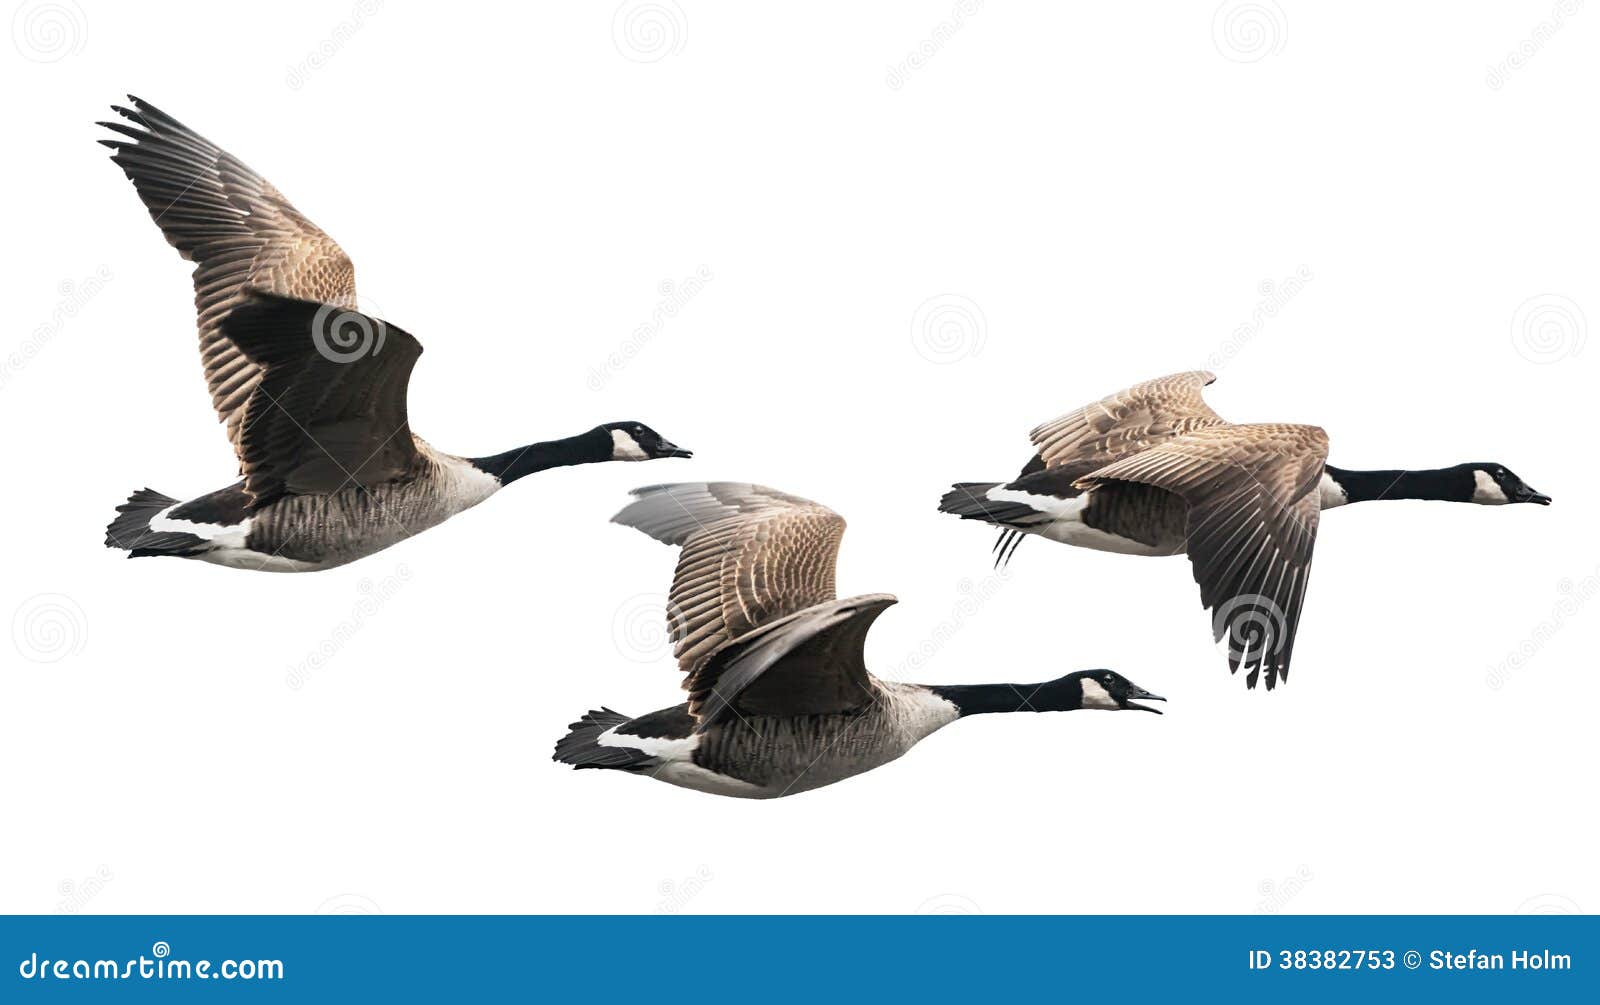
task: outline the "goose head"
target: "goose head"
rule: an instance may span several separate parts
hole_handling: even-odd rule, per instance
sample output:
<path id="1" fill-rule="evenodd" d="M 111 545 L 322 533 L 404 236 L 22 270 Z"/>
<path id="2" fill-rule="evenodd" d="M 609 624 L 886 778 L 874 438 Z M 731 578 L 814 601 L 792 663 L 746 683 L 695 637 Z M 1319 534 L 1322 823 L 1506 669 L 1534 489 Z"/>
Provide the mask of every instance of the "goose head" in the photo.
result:
<path id="1" fill-rule="evenodd" d="M 1053 710 L 1089 709 L 1115 710 L 1139 710 L 1161 714 L 1159 709 L 1135 703 L 1139 700 L 1162 701 L 1167 700 L 1135 684 L 1117 672 L 1105 668 L 1072 673 L 1045 684 L 1029 702 L 1037 707 L 1041 707 L 1041 700 Z"/>
<path id="2" fill-rule="evenodd" d="M 1461 466 L 1469 470 L 1473 480 L 1470 502 L 1488 505 L 1500 505 L 1516 503 L 1551 504 L 1551 498 L 1531 488 L 1514 473 L 1503 465 L 1491 462 L 1470 464 Z"/>
<path id="3" fill-rule="evenodd" d="M 688 458 L 692 456 L 692 452 L 677 446 L 646 425 L 635 421 L 606 423 L 602 428 L 607 431 L 612 441 L 611 461 L 642 461 L 672 457 Z"/>

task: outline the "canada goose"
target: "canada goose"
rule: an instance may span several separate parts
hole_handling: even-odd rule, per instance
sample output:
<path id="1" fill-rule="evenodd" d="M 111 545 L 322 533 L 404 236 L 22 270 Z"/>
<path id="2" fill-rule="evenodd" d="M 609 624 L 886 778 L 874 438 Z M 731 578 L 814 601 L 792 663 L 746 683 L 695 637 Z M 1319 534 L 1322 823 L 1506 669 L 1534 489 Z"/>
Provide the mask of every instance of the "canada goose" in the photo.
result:
<path id="1" fill-rule="evenodd" d="M 1254 688 L 1263 669 L 1268 690 L 1287 675 L 1321 510 L 1377 499 L 1423 499 L 1491 504 L 1551 502 L 1500 464 L 1479 463 L 1434 470 L 1352 471 L 1325 465 L 1329 442 L 1323 429 L 1305 424 L 1229 424 L 1203 403 L 1202 389 L 1216 378 L 1198 370 L 1144 382 L 1035 428 L 1029 436 L 1038 452 L 1011 483 L 957 483 L 941 500 L 939 510 L 1001 527 L 996 562 L 1006 561 L 1025 534 L 1098 550 L 1137 555 L 1189 554 L 1203 605 L 1212 611 L 1214 639 L 1228 637 L 1230 673 L 1245 667 L 1247 687 Z"/>
<path id="2" fill-rule="evenodd" d="M 605 708 L 587 713 L 556 746 L 553 759 L 582 768 L 616 768 L 707 792 L 753 798 L 777 797 L 820 787 L 891 762 L 929 734 L 963 716 L 986 712 L 1063 711 L 1084 708 L 1159 711 L 1134 702 L 1161 699 L 1108 670 L 1084 671 L 1039 684 L 918 685 L 878 680 L 864 666 L 863 645 L 872 622 L 896 599 L 887 593 L 835 599 L 835 566 L 845 521 L 820 504 L 753 484 L 691 483 L 642 488 L 614 520 L 682 549 L 669 599 L 669 628 L 690 701 L 634 719 Z"/>
<path id="3" fill-rule="evenodd" d="M 124 138 L 103 140 L 165 236 L 194 268 L 200 349 L 212 401 L 240 460 L 240 482 L 184 502 L 146 488 L 131 495 L 107 529 L 106 544 L 138 556 L 177 556 L 250 570 L 299 572 L 331 568 L 376 552 L 473 506 L 524 475 L 562 465 L 691 456 L 639 422 L 613 422 L 565 439 L 536 443 L 489 457 L 461 457 L 439 452 L 409 430 L 405 395 L 411 369 L 423 349 L 411 334 L 355 310 L 354 266 L 335 242 L 302 215 L 260 175 L 163 112 L 131 95 L 134 108 L 112 107 L 140 128 L 117 122 L 99 123 Z"/>

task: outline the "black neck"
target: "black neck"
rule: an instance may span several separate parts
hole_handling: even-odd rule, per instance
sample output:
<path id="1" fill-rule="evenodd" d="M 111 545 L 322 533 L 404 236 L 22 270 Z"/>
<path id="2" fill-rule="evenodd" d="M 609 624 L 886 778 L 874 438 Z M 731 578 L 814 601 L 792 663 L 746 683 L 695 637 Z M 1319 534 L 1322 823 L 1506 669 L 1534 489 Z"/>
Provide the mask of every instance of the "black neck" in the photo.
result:
<path id="1" fill-rule="evenodd" d="M 1075 683 L 1052 681 L 1041 684 L 987 684 L 930 686 L 929 690 L 955 704 L 961 716 L 988 713 L 1063 711 L 1081 708 L 1081 688 Z"/>
<path id="2" fill-rule="evenodd" d="M 609 431 L 602 426 L 585 433 L 563 439 L 536 443 L 495 455 L 468 459 L 476 467 L 500 479 L 503 484 L 508 484 L 524 476 L 555 467 L 609 461 L 613 456 L 613 441 Z"/>
<path id="3" fill-rule="evenodd" d="M 1369 471 L 1347 470 L 1328 465 L 1323 469 L 1342 489 L 1351 503 L 1384 499 L 1413 499 L 1468 502 L 1473 498 L 1475 481 L 1469 466 L 1421 470 L 1377 470 Z"/>

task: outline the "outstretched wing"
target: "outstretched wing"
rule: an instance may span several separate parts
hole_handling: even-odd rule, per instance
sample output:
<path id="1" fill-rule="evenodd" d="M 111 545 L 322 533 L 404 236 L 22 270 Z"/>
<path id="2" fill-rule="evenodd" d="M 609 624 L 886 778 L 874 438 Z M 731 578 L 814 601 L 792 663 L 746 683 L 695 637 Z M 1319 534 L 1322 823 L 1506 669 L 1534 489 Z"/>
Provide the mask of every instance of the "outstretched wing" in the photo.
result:
<path id="1" fill-rule="evenodd" d="M 1248 686 L 1254 688 L 1263 669 L 1268 690 L 1287 675 L 1310 569 L 1320 510 L 1319 485 L 1329 446 L 1324 430 L 1305 424 L 1224 425 L 1175 437 L 1099 469 L 1078 481 L 1080 488 L 1117 480 L 1151 485 L 1178 494 L 1187 503 L 1186 546 L 1204 606 L 1213 612 L 1214 639 L 1228 638 L 1230 671 L 1245 667 Z"/>
<path id="2" fill-rule="evenodd" d="M 717 648 L 773 622 L 835 598 L 835 565 L 845 522 L 837 513 L 817 503 L 758 485 L 722 482 L 661 485 L 634 490 L 637 498 L 614 517 L 615 522 L 635 528 L 662 542 L 682 547 L 669 598 L 669 625 L 680 669 L 691 675 Z"/>
<path id="3" fill-rule="evenodd" d="M 416 339 L 397 327 L 345 308 L 246 290 L 237 306 L 221 319 L 220 331 L 260 373 L 244 408 L 239 447 L 246 488 L 257 505 L 278 496 L 331 493 L 350 485 L 371 487 L 409 474 L 417 456 L 406 410 L 408 378 L 423 349 Z"/>
<path id="4" fill-rule="evenodd" d="M 302 215 L 259 174 L 154 106 L 130 95 L 133 109 L 113 105 L 114 111 L 139 127 L 117 122 L 99 123 L 125 138 L 100 141 L 115 151 L 112 159 L 126 173 L 155 222 L 183 258 L 193 262 L 200 353 L 213 403 L 242 462 L 246 403 L 260 378 L 260 368 L 221 331 L 220 320 L 240 299 L 246 287 L 348 307 L 356 305 L 353 263 L 332 239 Z"/>
<path id="5" fill-rule="evenodd" d="M 1184 433 L 1226 424 L 1203 402 L 1202 389 L 1216 379 L 1210 372 L 1195 371 L 1171 375 L 1140 383 L 1039 426 L 1029 433 L 1039 457 L 1022 471 L 1024 476 L 1038 470 L 1037 464 L 1048 468 L 1067 467 L 1075 477 Z"/>

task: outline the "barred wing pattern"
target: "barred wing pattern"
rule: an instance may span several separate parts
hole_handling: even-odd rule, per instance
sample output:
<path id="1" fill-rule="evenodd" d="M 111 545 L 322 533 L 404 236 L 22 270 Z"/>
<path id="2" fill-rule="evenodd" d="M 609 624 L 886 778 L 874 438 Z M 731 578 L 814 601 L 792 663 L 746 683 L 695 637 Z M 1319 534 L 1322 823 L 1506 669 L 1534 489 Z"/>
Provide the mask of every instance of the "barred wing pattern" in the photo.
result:
<path id="1" fill-rule="evenodd" d="M 1304 601 L 1320 511 L 1319 483 L 1328 452 L 1327 434 L 1316 426 L 1283 424 L 1217 426 L 1179 436 L 1101 468 L 1077 482 L 1083 489 L 1114 480 L 1147 484 L 1178 494 L 1187 503 L 1186 546 L 1204 606 L 1213 612 L 1214 638 L 1228 637 L 1230 672 L 1246 669 L 1247 686 L 1253 688 L 1264 670 L 1268 690 L 1287 677 L 1300 612 Z"/>
<path id="2" fill-rule="evenodd" d="M 353 263 L 332 239 L 293 207 L 271 184 L 247 166 L 151 104 L 130 95 L 133 109 L 113 105 L 114 111 L 139 127 L 117 122 L 99 123 L 124 138 L 100 141 L 114 151 L 112 160 L 124 171 L 159 228 L 184 259 L 195 262 L 193 277 L 201 359 L 215 410 L 243 461 L 242 434 L 247 401 L 261 378 L 261 369 L 221 331 L 220 321 L 250 287 L 292 297 L 350 307 L 356 303 Z"/>
<path id="3" fill-rule="evenodd" d="M 1201 390 L 1215 380 L 1214 374 L 1200 370 L 1166 376 L 1137 384 L 1035 428 L 1029 435 L 1045 468 L 1074 468 L 1073 474 L 1085 474 L 1128 455 L 1135 454 L 1169 438 L 1226 423 L 1204 403 Z"/>

